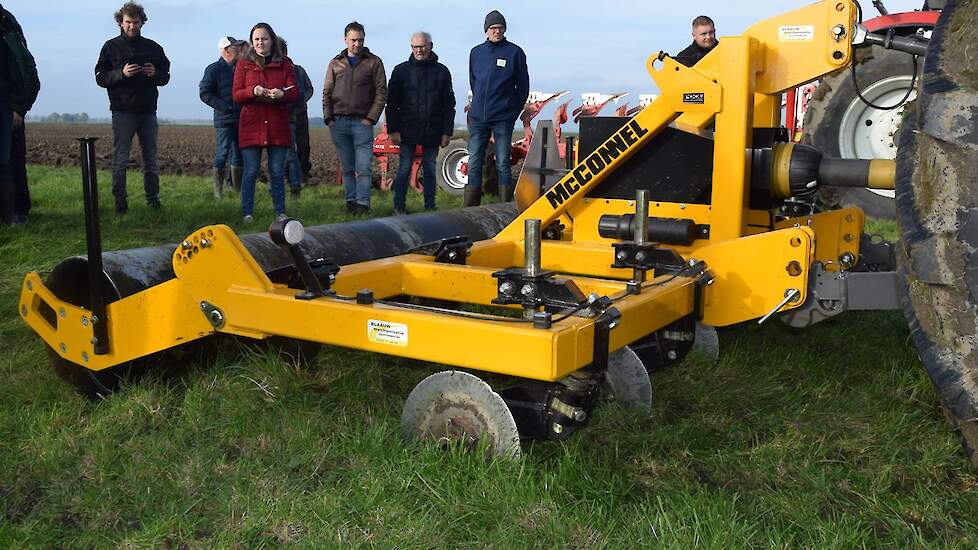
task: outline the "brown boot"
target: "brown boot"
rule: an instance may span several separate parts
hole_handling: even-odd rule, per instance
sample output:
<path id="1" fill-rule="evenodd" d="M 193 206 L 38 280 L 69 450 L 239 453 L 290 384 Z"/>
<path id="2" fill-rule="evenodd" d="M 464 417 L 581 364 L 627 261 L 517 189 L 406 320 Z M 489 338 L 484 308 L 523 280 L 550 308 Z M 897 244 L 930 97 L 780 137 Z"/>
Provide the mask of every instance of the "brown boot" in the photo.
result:
<path id="1" fill-rule="evenodd" d="M 464 188 L 463 203 L 463 207 L 479 206 L 481 202 L 482 191 L 480 187 L 466 186 Z"/>
<path id="2" fill-rule="evenodd" d="M 230 170 L 231 176 L 231 183 L 232 187 L 235 192 L 240 192 L 243 172 L 243 168 L 236 166 L 231 166 Z"/>
<path id="3" fill-rule="evenodd" d="M 499 193 L 501 202 L 511 202 L 513 199 L 513 187 L 509 186 L 499 186 Z"/>
<path id="4" fill-rule="evenodd" d="M 222 197 L 225 177 L 224 170 L 220 168 L 212 168 L 213 190 L 213 195 L 216 200 L 220 200 Z"/>

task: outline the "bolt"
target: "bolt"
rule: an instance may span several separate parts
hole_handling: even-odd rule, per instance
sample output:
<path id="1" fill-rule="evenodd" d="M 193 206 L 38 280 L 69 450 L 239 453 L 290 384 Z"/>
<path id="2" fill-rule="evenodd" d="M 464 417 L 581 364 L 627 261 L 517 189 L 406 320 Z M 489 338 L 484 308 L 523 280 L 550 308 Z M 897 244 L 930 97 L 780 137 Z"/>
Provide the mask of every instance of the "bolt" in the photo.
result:
<path id="1" fill-rule="evenodd" d="M 210 312 L 210 319 L 213 324 L 218 324 L 222 323 L 224 319 L 223 315 L 220 311 L 215 309 Z"/>
<path id="2" fill-rule="evenodd" d="M 59 311 L 59 315 L 61 318 L 65 318 L 66 316 L 66 312 L 64 308 L 60 308 Z"/>
<path id="3" fill-rule="evenodd" d="M 618 260 L 622 260 L 626 258 L 627 256 L 626 252 L 624 250 L 620 250 L 616 253 L 616 257 Z"/>
<path id="4" fill-rule="evenodd" d="M 181 247 L 183 251 L 188 251 L 192 249 L 193 247 L 192 243 L 186 240 L 181 243 Z"/>
<path id="5" fill-rule="evenodd" d="M 592 304 L 597 301 L 600 297 L 596 292 L 592 292 L 588 297 L 588 303 Z"/>
<path id="6" fill-rule="evenodd" d="M 832 33 L 835 40 L 838 41 L 844 36 L 845 36 L 846 32 L 845 28 L 841 25 L 837 25 L 832 28 Z"/>
<path id="7" fill-rule="evenodd" d="M 203 248 L 207 248 L 210 246 L 210 242 L 207 238 L 202 238 L 200 243 L 200 247 Z"/>
<path id="8" fill-rule="evenodd" d="M 82 359 L 86 362 L 90 361 L 89 360 L 89 357 L 87 353 L 83 351 L 82 354 Z"/>
<path id="9" fill-rule="evenodd" d="M 686 208 L 686 204 L 681 203 L 679 206 L 679 207 L 681 210 Z"/>
<path id="10" fill-rule="evenodd" d="M 199 305 L 202 310 L 206 310 L 207 308 L 207 303 L 203 301 L 199 303 Z"/>
<path id="11" fill-rule="evenodd" d="M 88 326 L 88 319 L 86 316 L 82 316 L 81 321 L 82 326 Z"/>
<path id="12" fill-rule="evenodd" d="M 66 353 L 67 352 L 67 348 L 65 344 L 61 342 L 60 346 L 60 350 L 62 354 Z"/>
<path id="13" fill-rule="evenodd" d="M 609 323 L 608 328 L 610 330 L 616 328 L 617 324 L 617 321 L 613 321 Z"/>
<path id="14" fill-rule="evenodd" d="M 851 267 L 854 263 L 855 259 L 854 255 L 850 252 L 844 252 L 839 258 L 840 263 L 847 267 Z"/>
<path id="15" fill-rule="evenodd" d="M 91 318 L 91 322 L 93 325 L 99 322 L 99 320 L 98 316 L 94 315 L 92 315 Z"/>
<path id="16" fill-rule="evenodd" d="M 635 260 L 638 262 L 643 262 L 646 258 L 646 253 L 643 251 L 638 251 L 635 255 Z"/>
<path id="17" fill-rule="evenodd" d="M 560 424 L 555 422 L 552 426 L 552 430 L 555 434 L 559 434 L 558 435 L 562 433 L 564 429 L 563 425 Z"/>
<path id="18" fill-rule="evenodd" d="M 93 337 L 90 341 L 90 342 L 93 346 L 98 344 L 98 340 L 97 337 Z"/>
<path id="19" fill-rule="evenodd" d="M 666 355 L 669 360 L 676 360 L 678 357 L 677 351 L 673 350 L 669 350 Z"/>
<path id="20" fill-rule="evenodd" d="M 582 409 L 577 409 L 574 413 L 574 420 L 578 422 L 583 422 L 587 417 L 587 413 Z"/>
<path id="21" fill-rule="evenodd" d="M 504 295 L 512 293 L 513 289 L 513 284 L 507 281 L 501 283 L 499 287 L 499 293 Z"/>
<path id="22" fill-rule="evenodd" d="M 527 283 L 522 287 L 520 292 L 524 296 L 531 297 L 537 292 L 532 284 Z"/>
<path id="23" fill-rule="evenodd" d="M 336 275 L 332 273 L 330 273 L 328 277 L 330 282 L 334 282 L 336 279 Z"/>

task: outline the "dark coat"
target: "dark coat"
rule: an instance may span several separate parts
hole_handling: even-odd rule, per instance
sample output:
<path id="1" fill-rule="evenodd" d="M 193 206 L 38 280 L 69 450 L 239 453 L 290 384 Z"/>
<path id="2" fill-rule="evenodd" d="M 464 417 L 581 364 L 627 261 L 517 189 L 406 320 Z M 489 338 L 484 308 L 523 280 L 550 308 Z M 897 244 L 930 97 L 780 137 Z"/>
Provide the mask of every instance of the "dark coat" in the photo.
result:
<path id="1" fill-rule="evenodd" d="M 688 67 L 692 67 L 693 66 L 710 52 L 714 48 L 703 48 L 694 42 L 678 54 L 673 58 L 678 62 Z"/>
<path id="2" fill-rule="evenodd" d="M 486 41 L 470 50 L 469 71 L 470 89 L 474 91 L 469 116 L 473 122 L 514 122 L 523 109 L 529 94 L 529 78 L 525 54 L 520 47 L 504 39 L 497 43 Z"/>
<path id="3" fill-rule="evenodd" d="M 161 47 L 155 42 L 141 36 L 130 38 L 121 34 L 103 44 L 95 70 L 97 84 L 108 90 L 111 111 L 131 113 L 156 113 L 159 87 L 166 85 L 170 79 L 170 63 Z M 128 63 L 152 63 L 156 70 L 156 75 L 152 78 L 139 74 L 128 78 L 123 75 L 123 68 Z"/>
<path id="4" fill-rule="evenodd" d="M 291 132 L 289 123 L 288 104 L 299 100 L 299 91 L 296 83 L 292 62 L 287 58 L 274 58 L 262 69 L 257 62 L 253 47 L 244 58 L 238 61 L 234 75 L 233 94 L 234 101 L 242 105 L 240 114 L 238 134 L 240 148 L 255 147 L 291 147 Z M 272 101 L 255 97 L 253 91 L 257 84 L 269 89 L 277 88 L 282 90 L 290 86 L 281 100 Z"/>
<path id="5" fill-rule="evenodd" d="M 387 96 L 387 81 L 382 60 L 364 47 L 358 54 L 359 61 L 355 67 L 351 66 L 345 49 L 332 59 L 326 69 L 323 90 L 323 107 L 324 119 L 328 124 L 339 115 L 362 117 L 376 123 L 383 112 Z"/>
<path id="6" fill-rule="evenodd" d="M 455 99 L 450 72 L 446 66 L 438 62 L 438 56 L 433 52 L 425 61 L 417 61 L 412 54 L 407 61 L 396 66 L 393 70 L 388 88 L 388 100 L 386 112 L 387 132 L 400 132 L 402 141 L 407 144 L 430 146 L 438 144 L 442 135 L 451 136 L 454 128 L 455 108 Z"/>
<path id="7" fill-rule="evenodd" d="M 200 99 L 214 110 L 213 119 L 215 127 L 236 127 L 239 121 L 240 105 L 233 102 L 232 91 L 236 63 L 230 65 L 222 58 L 207 66 L 199 86 L 199 93 Z"/>

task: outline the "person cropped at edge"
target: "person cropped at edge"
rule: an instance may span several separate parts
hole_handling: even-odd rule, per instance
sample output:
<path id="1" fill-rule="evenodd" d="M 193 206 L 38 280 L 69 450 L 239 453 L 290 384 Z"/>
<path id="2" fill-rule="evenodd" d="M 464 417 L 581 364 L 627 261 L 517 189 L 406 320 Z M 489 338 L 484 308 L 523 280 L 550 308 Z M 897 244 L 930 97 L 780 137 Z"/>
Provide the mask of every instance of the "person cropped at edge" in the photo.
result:
<path id="1" fill-rule="evenodd" d="M 287 41 L 279 35 L 279 41 L 283 56 L 293 63 L 293 69 L 297 87 L 299 91 L 299 100 L 289 105 L 289 119 L 292 142 L 286 158 L 286 174 L 291 193 L 294 198 L 298 198 L 301 194 L 303 166 L 299 151 L 299 141 L 300 119 L 305 121 L 306 144 L 308 144 L 308 134 L 307 103 L 313 94 L 312 84 L 304 68 L 297 64 L 289 57 Z"/>
<path id="2" fill-rule="evenodd" d="M 364 47 L 365 29 L 360 23 L 353 21 L 344 28 L 344 41 L 347 47 L 331 60 L 326 69 L 323 90 L 323 115 L 330 132 L 341 166 L 347 212 L 353 214 L 368 214 L 370 210 L 371 172 L 373 157 L 373 128 L 383 112 L 387 97 L 387 80 L 382 60 Z"/>
<path id="3" fill-rule="evenodd" d="M 166 85 L 170 79 L 170 62 L 159 44 L 142 36 L 140 31 L 147 20 L 145 11 L 141 5 L 128 1 L 115 14 L 115 19 L 120 28 L 120 35 L 107 41 L 102 47 L 95 71 L 97 85 L 107 89 L 112 116 L 113 138 L 112 186 L 117 214 L 124 214 L 128 209 L 126 185 L 126 174 L 133 137 L 138 136 L 142 151 L 145 199 L 150 208 L 161 208 L 159 197 L 159 173 L 157 162 L 158 123 L 156 115 L 158 95 L 158 87 Z"/>
<path id="4" fill-rule="evenodd" d="M 242 159 L 237 137 L 240 106 L 233 101 L 232 94 L 234 74 L 241 45 L 246 43 L 229 36 L 225 36 L 219 39 L 218 48 L 221 58 L 206 67 L 199 85 L 199 95 L 201 100 L 214 110 L 213 118 L 216 146 L 212 173 L 214 198 L 220 200 L 225 185 L 226 167 L 230 159 L 231 186 L 235 191 L 239 190 L 242 173 Z"/>
<path id="5" fill-rule="evenodd" d="M 695 18 L 692 22 L 692 32 L 693 42 L 681 52 L 674 57 L 675 60 L 688 67 L 692 67 L 694 65 L 716 47 L 718 43 L 716 38 L 715 27 L 713 20 L 707 16 L 702 15 Z"/>
<path id="6" fill-rule="evenodd" d="M 250 35 L 251 48 L 239 59 L 235 72 L 232 97 L 241 107 L 238 138 L 244 162 L 241 196 L 243 220 L 246 224 L 253 221 L 255 187 L 263 148 L 267 151 L 270 189 L 276 216 L 280 218 L 285 217 L 285 158 L 291 143 L 291 134 L 289 125 L 288 104 L 297 101 L 299 97 L 292 64 L 281 52 L 277 38 L 272 28 L 266 23 L 258 23 L 252 29 Z"/>
<path id="7" fill-rule="evenodd" d="M 28 49 L 23 30 L 14 16 L 0 5 L 0 75 L 4 75 L 0 82 L 0 224 L 27 224 L 31 205 L 26 168 L 26 132 L 24 119 L 37 97 L 40 87 L 35 63 Z M 8 41 L 16 50 L 8 49 Z"/>
<path id="8" fill-rule="evenodd" d="M 495 158 L 499 176 L 499 192 L 503 201 L 512 200 L 513 192 L 510 162 L 512 133 L 515 121 L 522 111 L 529 94 L 529 78 L 525 54 L 522 49 L 505 39 L 506 19 L 496 10 L 487 14 L 483 25 L 487 40 L 471 50 L 469 61 L 469 82 L 473 94 L 468 120 L 470 133 L 468 181 L 464 191 L 463 206 L 478 206 L 481 201 L 482 171 L 486 149 L 491 133 L 495 140 Z"/>
<path id="9" fill-rule="evenodd" d="M 387 129 L 392 141 L 400 145 L 399 163 L 394 185 L 393 209 L 395 214 L 406 214 L 406 194 L 416 146 L 421 145 L 423 153 L 421 167 L 423 175 L 425 210 L 434 210 L 436 185 L 435 164 L 439 147 L 447 147 L 454 129 L 455 99 L 450 72 L 446 66 L 438 62 L 438 56 L 432 51 L 433 43 L 428 32 L 415 32 L 411 38 L 411 54 L 406 62 L 396 65 L 391 74 L 386 115 Z"/>

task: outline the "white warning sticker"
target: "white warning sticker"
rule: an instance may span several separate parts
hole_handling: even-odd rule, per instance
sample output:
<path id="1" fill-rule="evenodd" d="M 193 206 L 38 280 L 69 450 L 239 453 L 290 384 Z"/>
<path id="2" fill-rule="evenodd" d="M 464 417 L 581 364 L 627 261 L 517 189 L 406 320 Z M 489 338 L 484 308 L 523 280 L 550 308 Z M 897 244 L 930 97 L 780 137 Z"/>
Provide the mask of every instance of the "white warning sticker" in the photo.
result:
<path id="1" fill-rule="evenodd" d="M 814 41 L 814 25 L 792 25 L 788 26 L 783 26 L 779 27 L 779 42 Z"/>
<path id="2" fill-rule="evenodd" d="M 367 336 L 369 341 L 377 343 L 393 345 L 404 347 L 408 346 L 408 326 L 405 324 L 374 320 L 368 320 L 367 331 Z"/>

